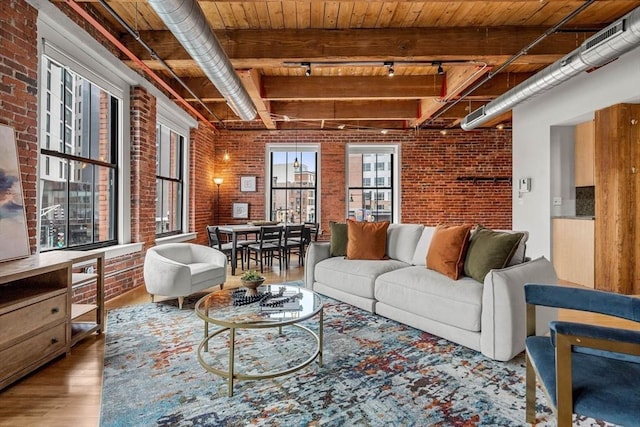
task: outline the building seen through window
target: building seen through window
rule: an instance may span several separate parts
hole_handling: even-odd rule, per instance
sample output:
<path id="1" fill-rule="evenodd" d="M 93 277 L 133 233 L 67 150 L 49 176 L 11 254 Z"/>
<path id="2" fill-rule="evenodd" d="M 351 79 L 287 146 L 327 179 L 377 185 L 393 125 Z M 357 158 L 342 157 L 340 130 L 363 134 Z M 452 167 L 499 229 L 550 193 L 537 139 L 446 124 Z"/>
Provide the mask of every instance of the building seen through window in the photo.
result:
<path id="1" fill-rule="evenodd" d="M 269 220 L 291 223 L 316 222 L 317 214 L 317 178 L 316 174 L 317 160 L 317 153 L 313 151 L 305 151 L 297 152 L 289 150 L 278 151 L 274 148 L 271 152 L 271 163 L 270 168 L 271 174 Z M 299 167 L 295 169 L 294 164 L 295 157 L 299 160 Z"/>
<path id="2" fill-rule="evenodd" d="M 348 218 L 357 221 L 394 221 L 394 181 L 393 152 L 376 152 L 375 146 L 368 148 L 360 146 L 348 153 L 348 197 L 347 201 L 348 211 Z"/>
<path id="3" fill-rule="evenodd" d="M 117 182 L 117 160 L 116 151 L 120 135 L 119 116 L 121 101 L 74 72 L 44 57 L 43 70 L 41 113 L 42 118 L 40 160 L 40 246 L 42 250 L 63 248 L 101 246 L 115 243 L 116 236 Z"/>

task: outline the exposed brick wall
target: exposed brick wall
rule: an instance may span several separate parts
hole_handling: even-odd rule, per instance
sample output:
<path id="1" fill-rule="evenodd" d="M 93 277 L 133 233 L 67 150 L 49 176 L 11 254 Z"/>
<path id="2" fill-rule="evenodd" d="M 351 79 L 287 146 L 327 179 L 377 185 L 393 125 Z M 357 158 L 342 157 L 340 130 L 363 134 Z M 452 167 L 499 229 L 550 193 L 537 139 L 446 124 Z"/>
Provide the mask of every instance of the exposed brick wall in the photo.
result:
<path id="1" fill-rule="evenodd" d="M 460 176 L 510 177 L 512 169 L 511 144 L 511 131 L 483 130 L 468 132 L 451 129 L 445 136 L 438 131 L 400 132 L 385 135 L 353 131 L 335 132 L 305 131 L 270 131 L 261 132 L 223 131 L 216 139 L 216 173 L 225 179 L 221 189 L 221 223 L 240 223 L 246 220 L 233 220 L 230 207 L 234 201 L 250 202 L 250 219 L 264 219 L 264 172 L 266 144 L 298 141 L 299 144 L 321 144 L 321 226 L 327 239 L 328 222 L 333 220 L 343 221 L 345 214 L 346 144 L 401 144 L 402 222 L 434 225 L 440 223 L 481 223 L 489 227 L 511 228 L 511 185 L 507 182 L 474 182 L 457 180 Z M 240 193 L 239 178 L 245 175 L 257 176 L 258 191 L 254 193 Z M 226 163 L 221 160 L 225 150 L 229 151 L 231 161 Z"/>
<path id="2" fill-rule="evenodd" d="M 199 233 L 195 243 L 208 244 L 208 240 L 205 230 L 205 226 L 214 224 L 215 218 L 215 194 L 216 186 L 213 181 L 217 166 L 214 148 L 215 132 L 209 126 L 199 123 L 198 127 L 191 131 L 190 139 L 191 143 L 189 157 L 190 168 L 189 215 L 189 229 Z"/>
<path id="3" fill-rule="evenodd" d="M 131 89 L 130 113 L 131 141 L 130 155 L 131 161 L 131 225 L 132 241 L 145 243 L 145 249 L 153 245 L 155 241 L 155 192 L 156 184 L 155 180 L 156 172 L 156 100 L 144 88 L 136 87 Z"/>
<path id="4" fill-rule="evenodd" d="M 0 14 L 2 21 L 0 29 L 0 123 L 14 128 L 18 152 L 29 238 L 30 252 L 35 254 L 37 221 L 36 203 L 37 175 L 37 156 L 33 156 L 37 151 L 38 132 L 37 113 L 37 77 L 38 63 L 37 46 L 35 42 L 34 30 L 37 20 L 37 11 L 22 0 L 5 0 L 0 3 Z"/>

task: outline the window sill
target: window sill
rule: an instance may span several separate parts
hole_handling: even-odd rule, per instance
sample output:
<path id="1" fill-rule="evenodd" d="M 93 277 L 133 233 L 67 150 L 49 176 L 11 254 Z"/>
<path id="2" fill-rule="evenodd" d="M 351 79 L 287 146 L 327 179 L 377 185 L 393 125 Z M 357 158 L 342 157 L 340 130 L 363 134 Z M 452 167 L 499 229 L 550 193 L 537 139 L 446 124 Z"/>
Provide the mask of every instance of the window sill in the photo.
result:
<path id="1" fill-rule="evenodd" d="M 95 250 L 104 252 L 106 260 L 115 258 L 136 253 L 143 251 L 143 243 L 131 243 L 129 244 L 124 244 L 106 247 L 106 248 L 99 249 Z"/>
<path id="2" fill-rule="evenodd" d="M 156 239 L 156 245 L 159 245 L 169 243 L 173 243 L 189 241 L 195 239 L 198 233 L 192 232 L 190 233 L 186 233 L 169 236 Z"/>
<path id="3" fill-rule="evenodd" d="M 124 256 L 134 254 L 142 251 L 144 247 L 143 243 L 130 243 L 128 244 L 124 244 L 106 247 L 99 249 L 95 249 L 96 252 L 104 252 L 106 260 Z M 156 244 L 159 245 L 167 243 L 172 243 L 189 241 L 194 239 L 197 237 L 197 233 L 185 233 L 156 239 Z"/>

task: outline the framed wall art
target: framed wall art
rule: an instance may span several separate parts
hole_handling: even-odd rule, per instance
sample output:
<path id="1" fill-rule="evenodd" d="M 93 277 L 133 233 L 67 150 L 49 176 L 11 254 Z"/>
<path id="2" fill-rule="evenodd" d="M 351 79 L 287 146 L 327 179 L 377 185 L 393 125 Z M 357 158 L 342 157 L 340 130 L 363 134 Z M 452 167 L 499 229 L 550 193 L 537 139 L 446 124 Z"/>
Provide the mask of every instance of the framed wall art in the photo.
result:
<path id="1" fill-rule="evenodd" d="M 233 205 L 233 211 L 232 209 L 233 218 L 240 219 L 248 219 L 249 215 L 248 214 L 249 204 L 247 203 L 242 203 L 234 202 Z"/>
<path id="2" fill-rule="evenodd" d="M 27 226 L 18 156 L 14 129 L 0 124 L 0 242 L 0 261 L 26 257 L 30 255 L 28 231 Z"/>
<path id="3" fill-rule="evenodd" d="M 242 176 L 240 179 L 240 191 L 243 192 L 255 192 L 256 190 L 256 177 L 254 176 Z"/>

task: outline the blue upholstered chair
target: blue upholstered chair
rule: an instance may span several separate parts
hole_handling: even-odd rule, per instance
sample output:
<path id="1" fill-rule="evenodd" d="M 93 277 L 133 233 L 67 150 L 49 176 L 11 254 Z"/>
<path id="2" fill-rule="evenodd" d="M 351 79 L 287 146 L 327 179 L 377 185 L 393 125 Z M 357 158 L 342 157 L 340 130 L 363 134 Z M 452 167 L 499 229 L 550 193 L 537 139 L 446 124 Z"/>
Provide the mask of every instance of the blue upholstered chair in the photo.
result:
<path id="1" fill-rule="evenodd" d="M 527 306 L 527 328 L 526 353 L 527 359 L 526 382 L 526 421 L 535 425 L 535 405 L 536 377 L 540 383 L 550 403 L 555 409 L 559 427 L 572 425 L 573 413 L 626 426 L 640 426 L 640 331 L 561 321 L 550 322 L 550 336 L 535 336 L 535 306 L 555 307 L 599 313 L 633 321 L 640 322 L 640 298 L 607 292 L 553 285 L 527 284 L 524 289 Z"/>

